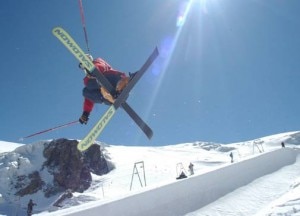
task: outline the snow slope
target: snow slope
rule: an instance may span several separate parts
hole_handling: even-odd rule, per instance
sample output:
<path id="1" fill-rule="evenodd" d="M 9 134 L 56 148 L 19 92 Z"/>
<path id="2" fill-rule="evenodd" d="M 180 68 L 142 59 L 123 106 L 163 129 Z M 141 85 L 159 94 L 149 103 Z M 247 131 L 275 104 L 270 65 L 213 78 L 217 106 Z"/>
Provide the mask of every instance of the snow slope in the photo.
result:
<path id="1" fill-rule="evenodd" d="M 22 146 L 24 144 L 21 144 L 9 142 L 0 141 L 0 153 L 6 152 L 10 152 L 14 150 L 18 147 Z"/>
<path id="2" fill-rule="evenodd" d="M 106 157 L 115 165 L 116 169 L 104 176 L 93 176 L 93 186 L 83 193 L 74 193 L 72 198 L 65 201 L 61 209 L 51 206 L 55 199 L 45 200 L 39 193 L 31 197 L 25 197 L 6 207 L 8 215 L 15 215 L 24 213 L 29 198 L 33 198 L 37 205 L 34 209 L 35 215 L 100 215 L 157 215 L 273 215 L 300 215 L 300 165 L 298 145 L 300 141 L 300 131 L 292 132 L 274 135 L 250 141 L 230 144 L 220 144 L 204 142 L 198 142 L 159 147 L 136 147 L 112 146 L 101 143 L 104 149 Z M 181 171 L 189 172 L 187 166 L 191 161 L 194 165 L 195 174 L 185 179 L 175 180 Z M 234 156 L 234 163 L 230 163 L 230 151 Z M 285 142 L 287 148 L 281 148 L 281 142 Z M 26 145 L 26 149 L 32 149 L 31 145 Z M 16 152 L 23 152 L 22 148 L 18 148 Z M 35 160 L 43 158 L 35 156 Z"/>
<path id="3" fill-rule="evenodd" d="M 118 216 L 116 215 L 129 216 L 167 215 L 180 216 L 195 211 L 209 204 L 239 188 L 248 184 L 260 177 L 272 173 L 285 166 L 295 163 L 298 156 L 299 151 L 291 149 L 280 149 L 271 152 L 262 154 L 257 157 L 253 157 L 238 163 L 223 166 L 213 171 L 200 175 L 193 176 L 173 183 L 154 188 L 126 197 L 108 202 L 96 202 L 83 205 L 79 208 L 69 209 L 60 212 L 60 215 L 71 215 L 75 216 L 84 215 L 99 215 L 100 211 L 102 215 Z M 237 213 L 245 215 L 253 215 L 265 206 L 257 205 L 256 208 L 250 208 L 240 209 L 239 212 L 230 208 L 231 213 L 227 212 L 223 211 L 221 215 L 236 215 Z M 205 215 L 219 215 L 214 213 L 217 209 L 212 210 L 212 207 L 207 207 L 202 210 L 187 215 L 196 215 L 206 211 Z M 264 199 L 266 203 L 271 200 Z M 272 160 L 277 157 L 280 160 Z M 300 170 L 296 173 L 300 174 Z M 57 216 L 57 213 L 52 214 Z"/>

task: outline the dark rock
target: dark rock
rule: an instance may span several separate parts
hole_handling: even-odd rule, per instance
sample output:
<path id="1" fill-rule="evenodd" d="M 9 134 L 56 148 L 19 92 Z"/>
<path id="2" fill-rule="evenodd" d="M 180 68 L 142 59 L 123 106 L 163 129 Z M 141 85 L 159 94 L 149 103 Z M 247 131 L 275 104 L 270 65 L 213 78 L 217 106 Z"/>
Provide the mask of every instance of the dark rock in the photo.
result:
<path id="1" fill-rule="evenodd" d="M 17 190 L 16 195 L 23 196 L 35 193 L 40 190 L 44 191 L 45 196 L 49 197 L 56 194 L 64 192 L 67 190 L 73 192 L 82 192 L 90 187 L 92 180 L 91 172 L 97 175 L 102 175 L 108 173 L 109 171 L 108 165 L 102 153 L 99 145 L 95 144 L 90 147 L 86 152 L 82 153 L 77 148 L 78 141 L 65 139 L 62 138 L 45 143 L 43 153 L 45 160 L 41 167 L 41 171 L 47 170 L 53 177 L 53 182 L 43 182 L 47 179 L 42 180 L 38 170 L 28 175 L 22 175 L 17 177 L 13 182 L 14 186 Z"/>
<path id="2" fill-rule="evenodd" d="M 23 196 L 35 193 L 41 189 L 43 188 L 44 183 L 41 179 L 39 172 L 36 171 L 28 175 L 28 177 L 24 175 L 20 176 L 17 177 L 17 182 L 15 187 L 16 189 L 21 188 L 21 189 L 16 192 L 16 195 L 19 196 Z"/>
<path id="3" fill-rule="evenodd" d="M 91 172 L 97 175 L 101 175 L 105 174 L 109 172 L 109 169 L 106 161 L 101 150 L 99 145 L 92 145 L 84 154 L 84 163 L 88 165 Z"/>
<path id="4" fill-rule="evenodd" d="M 60 195 L 58 199 L 54 202 L 53 206 L 60 207 L 64 206 L 62 204 L 63 200 L 64 201 L 67 199 L 69 199 L 73 197 L 73 195 L 71 191 L 72 190 L 67 190 L 61 195 Z"/>
<path id="5" fill-rule="evenodd" d="M 88 173 L 87 168 L 83 163 L 82 155 L 76 148 L 78 141 L 74 140 L 61 139 L 55 140 L 51 142 L 45 147 L 44 151 L 44 155 L 47 159 L 44 163 L 44 165 L 53 176 L 54 178 L 54 183 L 63 188 L 70 189 L 77 192 L 80 188 L 80 192 L 82 192 L 81 186 L 82 182 L 91 182 L 92 179 L 90 174 L 84 175 L 84 179 L 81 179 L 81 172 Z M 87 186 L 83 189 L 87 189 L 89 185 L 85 184 Z"/>
<path id="6" fill-rule="evenodd" d="M 90 187 L 92 179 L 91 172 L 98 175 L 106 174 L 109 171 L 105 160 L 100 150 L 100 146 L 95 144 L 90 147 L 86 152 L 82 153 L 77 150 L 78 141 L 76 140 L 59 139 L 51 142 L 45 147 L 44 154 L 47 160 L 45 162 L 43 166 L 47 168 L 50 173 L 53 174 L 54 180 L 54 184 L 64 189 L 62 190 L 70 189 L 77 192 L 82 192 Z"/>

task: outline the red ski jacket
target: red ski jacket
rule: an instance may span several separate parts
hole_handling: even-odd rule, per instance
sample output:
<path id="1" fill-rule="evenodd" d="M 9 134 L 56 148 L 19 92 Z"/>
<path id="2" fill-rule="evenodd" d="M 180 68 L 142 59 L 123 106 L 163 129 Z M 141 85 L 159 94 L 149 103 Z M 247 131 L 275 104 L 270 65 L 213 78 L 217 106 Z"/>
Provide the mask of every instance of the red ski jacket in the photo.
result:
<path id="1" fill-rule="evenodd" d="M 93 62 L 95 66 L 98 70 L 100 72 L 107 77 L 115 88 L 117 83 L 121 78 L 126 77 L 126 74 L 122 72 L 115 70 L 104 60 L 101 58 L 96 58 L 98 59 L 94 59 Z M 87 75 L 84 79 L 84 85 L 87 87 L 89 87 L 89 85 L 93 85 L 94 86 L 89 88 L 97 88 L 98 92 L 97 90 L 94 94 L 98 93 L 96 94 L 98 95 L 94 95 L 94 97 L 98 97 L 99 99 L 97 101 L 102 100 L 104 99 L 99 97 L 102 97 L 100 91 L 100 89 L 97 84 L 97 87 L 95 87 L 95 84 L 90 84 L 93 83 L 91 79 L 96 79 Z M 94 104 L 96 101 L 92 99 L 90 98 L 85 97 L 84 99 L 83 110 L 87 112 L 91 112 L 93 110 Z"/>

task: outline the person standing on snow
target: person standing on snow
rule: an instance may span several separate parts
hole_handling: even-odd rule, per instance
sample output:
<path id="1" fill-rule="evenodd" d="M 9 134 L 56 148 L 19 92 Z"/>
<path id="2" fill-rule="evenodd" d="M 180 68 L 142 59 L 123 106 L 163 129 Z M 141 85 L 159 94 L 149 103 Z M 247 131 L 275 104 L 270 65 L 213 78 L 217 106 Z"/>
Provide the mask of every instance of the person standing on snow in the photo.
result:
<path id="1" fill-rule="evenodd" d="M 188 166 L 190 174 L 191 175 L 195 174 L 194 173 L 194 164 L 193 164 L 190 162 L 189 166 Z"/>
<path id="2" fill-rule="evenodd" d="M 36 203 L 35 204 L 31 198 L 30 200 L 27 207 L 27 215 L 30 216 L 32 215 L 33 207 L 34 205 L 35 207 Z"/>
<path id="3" fill-rule="evenodd" d="M 89 74 L 80 62 L 79 66 L 85 73 L 85 78 L 83 79 L 85 87 L 83 89 L 84 102 L 83 105 L 83 112 L 78 121 L 82 124 L 87 124 L 90 114 L 93 109 L 95 103 L 103 103 L 109 105 L 114 103 L 115 99 L 127 85 L 131 76 L 127 77 L 125 73 L 115 70 L 105 61 L 101 58 L 93 59 L 91 55 L 87 54 L 87 57 L 92 60 L 95 66 L 99 72 L 103 74 L 115 89 L 117 94 L 112 96 L 106 89 L 98 84 L 96 78 Z"/>
<path id="4" fill-rule="evenodd" d="M 232 163 L 234 162 L 233 157 L 233 153 L 231 152 L 229 156 L 230 156 L 231 160 L 231 164 Z"/>

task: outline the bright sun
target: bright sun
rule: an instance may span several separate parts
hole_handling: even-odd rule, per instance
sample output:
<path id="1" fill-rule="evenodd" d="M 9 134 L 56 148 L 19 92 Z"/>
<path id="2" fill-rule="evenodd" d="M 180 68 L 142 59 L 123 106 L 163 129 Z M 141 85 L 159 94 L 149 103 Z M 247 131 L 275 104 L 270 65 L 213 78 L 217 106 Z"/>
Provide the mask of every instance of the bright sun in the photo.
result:
<path id="1" fill-rule="evenodd" d="M 157 86 L 152 95 L 152 97 L 149 103 L 149 108 L 146 115 L 151 116 L 150 111 L 153 104 L 165 77 L 167 69 L 172 58 L 175 47 L 176 48 L 178 40 L 185 25 L 188 21 L 188 17 L 190 13 L 192 8 L 197 7 L 203 12 L 206 13 L 207 0 L 186 0 L 180 2 L 176 19 L 174 22 L 176 23 L 177 30 L 175 34 L 171 36 L 169 35 L 164 38 L 161 42 L 159 49 L 160 49 L 160 59 L 155 63 L 159 66 L 153 68 L 157 69 L 152 71 L 153 74 L 159 75 L 159 80 L 156 86 Z"/>

